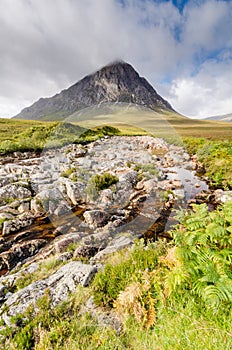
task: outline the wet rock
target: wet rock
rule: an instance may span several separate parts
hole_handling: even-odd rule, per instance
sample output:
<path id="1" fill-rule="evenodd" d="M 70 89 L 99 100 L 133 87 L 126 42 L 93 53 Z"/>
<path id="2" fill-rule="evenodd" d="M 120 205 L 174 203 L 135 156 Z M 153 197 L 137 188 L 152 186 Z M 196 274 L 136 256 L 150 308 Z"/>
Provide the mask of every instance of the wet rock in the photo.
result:
<path id="1" fill-rule="evenodd" d="M 95 266 L 88 265 L 77 261 L 72 261 L 61 267 L 58 271 L 47 278 L 33 283 L 21 290 L 11 295 L 3 305 L 0 310 L 1 315 L 6 325 L 10 326 L 12 325 L 11 317 L 19 314 L 24 313 L 31 304 L 35 305 L 38 299 L 44 295 L 46 291 L 49 291 L 49 295 L 51 300 L 51 307 L 55 306 L 59 303 L 67 300 L 69 294 L 75 292 L 77 284 L 84 286 L 88 286 L 90 282 L 97 270 Z M 36 313 L 36 306 L 35 311 Z"/>
<path id="2" fill-rule="evenodd" d="M 94 229 L 95 228 L 104 226 L 110 218 L 110 214 L 105 211 L 101 210 L 89 210 L 91 211 L 86 211 L 83 215 L 87 224 L 89 225 L 89 227 Z"/>

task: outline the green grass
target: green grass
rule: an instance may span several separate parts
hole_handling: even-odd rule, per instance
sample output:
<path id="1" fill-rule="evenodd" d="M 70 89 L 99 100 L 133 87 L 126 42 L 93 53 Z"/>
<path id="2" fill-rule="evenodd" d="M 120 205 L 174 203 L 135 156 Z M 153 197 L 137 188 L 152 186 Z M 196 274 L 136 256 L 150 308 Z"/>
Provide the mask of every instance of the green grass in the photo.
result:
<path id="1" fill-rule="evenodd" d="M 19 290 L 24 288 L 30 284 L 39 280 L 44 279 L 46 278 L 57 270 L 64 263 L 60 260 L 58 260 L 54 257 L 52 257 L 40 263 L 39 268 L 39 269 L 32 273 L 28 274 L 22 274 L 17 280 L 14 286 L 13 287 L 14 291 Z"/>
<path id="2" fill-rule="evenodd" d="M 150 244 L 144 249 L 143 241 L 139 241 L 133 248 L 124 252 L 118 252 L 106 265 L 103 271 L 98 273 L 95 278 L 93 285 L 94 295 L 94 299 L 97 304 L 103 306 L 110 306 L 112 307 L 120 292 L 125 289 L 127 285 L 136 280 L 141 280 L 145 269 L 151 271 L 157 267 L 158 261 L 158 254 L 160 251 L 164 252 L 166 248 L 162 243 L 156 244 Z"/>
<path id="3" fill-rule="evenodd" d="M 206 173 L 205 174 L 209 179 L 210 183 L 212 187 L 216 188 L 220 187 L 226 189 L 232 189 L 232 140 L 208 140 L 201 138 L 184 138 L 184 144 L 187 150 L 191 154 L 196 154 L 200 162 L 204 165 Z"/>
<path id="4" fill-rule="evenodd" d="M 14 140 L 20 134 L 33 127 L 43 127 L 43 126 L 47 127 L 56 126 L 58 122 L 43 122 L 32 120 L 22 120 L 12 119 L 0 118 L 0 142 L 7 140 Z"/>
<path id="5" fill-rule="evenodd" d="M 75 349 L 90 350 L 101 349 L 108 350 L 112 349 L 147 350 L 229 350 L 232 346 L 232 315 L 231 308 L 221 303 L 217 310 L 210 308 L 194 291 L 193 285 L 169 295 L 164 291 L 166 276 L 170 274 L 175 267 L 176 261 L 170 253 L 171 245 L 164 242 L 150 243 L 146 247 L 142 242 L 138 242 L 134 247 L 125 249 L 108 258 L 108 262 L 104 270 L 97 273 L 93 284 L 89 288 L 77 287 L 76 293 L 70 296 L 68 301 L 51 309 L 50 304 L 49 292 L 37 302 L 37 313 L 34 312 L 34 307 L 30 307 L 25 315 L 18 315 L 11 320 L 19 326 L 2 330 L 0 340 L 1 350 L 70 350 Z M 82 310 L 82 306 L 93 293 L 97 304 L 106 306 L 108 311 L 114 306 L 120 315 L 122 325 L 121 330 L 118 334 L 110 325 L 99 325 L 97 320 L 87 312 Z M 120 313 L 116 301 L 120 295 L 125 297 L 126 306 Z M 153 316 L 152 323 L 149 324 L 147 319 L 138 320 L 140 310 L 147 315 Z M 134 299 L 135 289 L 128 289 L 133 283 L 141 288 L 140 292 Z M 140 303 L 140 308 L 128 309 L 131 300 L 137 307 Z M 229 212 L 224 208 L 218 211 L 219 216 L 223 213 L 227 216 Z M 182 222 L 187 228 L 189 224 L 186 216 L 186 223 Z M 54 261 L 50 265 L 54 269 Z M 150 304 L 153 308 L 151 314 Z M 190 279 L 195 279 L 193 274 Z M 106 310 L 99 308 L 101 312 Z"/>

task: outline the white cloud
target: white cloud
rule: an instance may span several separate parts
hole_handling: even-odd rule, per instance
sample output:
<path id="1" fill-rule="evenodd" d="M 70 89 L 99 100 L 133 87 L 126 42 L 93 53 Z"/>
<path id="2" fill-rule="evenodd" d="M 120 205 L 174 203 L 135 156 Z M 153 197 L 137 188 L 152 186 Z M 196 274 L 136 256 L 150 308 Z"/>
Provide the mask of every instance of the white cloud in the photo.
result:
<path id="1" fill-rule="evenodd" d="M 219 64 L 215 60 L 211 60 L 203 64 L 197 75 L 175 80 L 173 82 L 169 94 L 169 99 L 173 105 L 179 111 L 188 116 L 200 118 L 223 114 L 231 113 L 232 109 L 231 89 L 232 73 L 232 59 Z"/>
<path id="2" fill-rule="evenodd" d="M 227 77 L 225 61 L 231 60 L 229 50 L 232 46 L 231 32 L 232 32 L 231 12 L 232 6 L 231 2 L 211 0 L 200 2 L 192 0 L 181 15 L 171 2 L 156 2 L 149 0 L 126 0 L 124 7 L 118 0 L 58 0 L 54 1 L 40 0 L 0 0 L 0 74 L 1 78 L 0 93 L 0 116 L 11 116 L 40 97 L 52 95 L 74 83 L 85 75 L 114 60 L 120 58 L 129 62 L 159 90 L 167 98 L 171 97 L 171 101 L 177 110 L 188 115 L 200 114 L 192 101 L 197 99 L 200 109 L 211 113 L 211 107 L 205 104 L 205 97 L 209 88 L 215 99 L 220 99 L 217 104 L 220 110 L 230 108 L 227 96 Z M 202 55 L 224 49 L 223 57 L 211 67 L 210 65 L 202 65 Z M 197 68 L 198 72 L 192 79 L 191 74 L 196 70 L 196 62 L 201 65 Z M 186 92 L 195 90 L 194 98 Z M 212 76 L 215 69 L 219 72 L 217 77 Z M 160 82 L 167 79 L 166 85 L 162 86 Z M 215 89 L 211 88 L 212 81 Z"/>

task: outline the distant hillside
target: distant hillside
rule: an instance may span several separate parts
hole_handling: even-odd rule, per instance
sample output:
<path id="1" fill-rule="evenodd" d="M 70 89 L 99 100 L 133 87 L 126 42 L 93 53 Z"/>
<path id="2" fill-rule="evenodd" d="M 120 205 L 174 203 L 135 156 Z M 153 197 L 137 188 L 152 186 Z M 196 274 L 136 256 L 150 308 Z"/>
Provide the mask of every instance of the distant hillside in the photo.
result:
<path id="1" fill-rule="evenodd" d="M 232 122 L 232 113 L 224 115 L 222 115 L 214 116 L 206 118 L 204 119 L 211 120 L 215 120 L 227 122 Z"/>
<path id="2" fill-rule="evenodd" d="M 141 77 L 130 64 L 120 61 L 109 65 L 92 74 L 87 76 L 72 86 L 49 98 L 41 98 L 31 106 L 24 109 L 17 115 L 13 118 L 23 119 L 44 120 L 63 120 L 68 116 L 84 108 L 110 102 L 118 103 L 122 102 L 138 104 L 152 109 L 156 111 L 170 111 L 175 112 L 170 104 L 160 96 L 148 82 L 145 78 Z"/>

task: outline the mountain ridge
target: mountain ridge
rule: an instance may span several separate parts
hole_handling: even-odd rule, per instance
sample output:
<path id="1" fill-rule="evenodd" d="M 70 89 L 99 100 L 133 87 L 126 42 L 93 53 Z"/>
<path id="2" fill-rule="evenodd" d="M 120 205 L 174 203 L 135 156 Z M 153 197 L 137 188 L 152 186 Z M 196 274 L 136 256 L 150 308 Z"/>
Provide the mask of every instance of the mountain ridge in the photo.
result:
<path id="1" fill-rule="evenodd" d="M 24 119 L 47 120 L 62 120 L 75 112 L 87 107 L 107 102 L 122 102 L 133 103 L 156 110 L 165 110 L 175 112 L 171 105 L 159 95 L 149 82 L 145 78 L 140 76 L 134 68 L 130 64 L 123 61 L 117 61 L 107 65 L 93 73 L 86 76 L 68 88 L 63 90 L 51 97 L 45 98 L 41 98 L 30 106 L 25 108 L 13 118 Z"/>
<path id="2" fill-rule="evenodd" d="M 226 122 L 232 122 L 232 113 L 228 113 L 228 114 L 213 116 L 205 118 L 207 120 L 223 121 Z"/>

